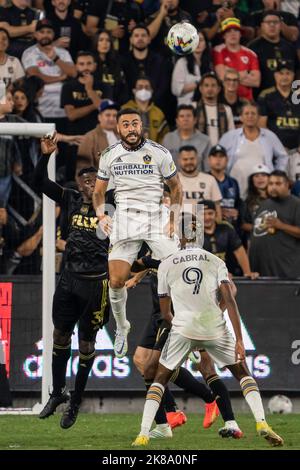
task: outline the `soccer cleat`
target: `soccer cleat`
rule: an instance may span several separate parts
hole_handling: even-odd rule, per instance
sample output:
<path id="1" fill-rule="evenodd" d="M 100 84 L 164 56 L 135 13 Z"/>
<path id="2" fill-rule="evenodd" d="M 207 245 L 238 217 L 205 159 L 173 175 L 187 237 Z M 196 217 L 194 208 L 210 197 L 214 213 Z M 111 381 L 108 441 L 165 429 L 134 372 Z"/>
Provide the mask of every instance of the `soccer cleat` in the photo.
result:
<path id="1" fill-rule="evenodd" d="M 130 324 L 126 319 L 126 326 L 125 330 L 121 330 L 117 329 L 115 338 L 114 347 L 114 351 L 115 355 L 117 358 L 121 358 L 125 356 L 127 352 L 128 348 L 127 336 L 130 330 Z"/>
<path id="2" fill-rule="evenodd" d="M 230 438 L 239 439 L 243 437 L 243 432 L 238 428 L 234 428 L 226 427 L 226 426 L 224 427 L 219 429 L 218 434 L 223 438 Z"/>
<path id="3" fill-rule="evenodd" d="M 54 414 L 54 413 L 59 405 L 65 403 L 70 399 L 70 395 L 66 392 L 65 391 L 59 395 L 55 396 L 52 394 L 50 394 L 50 397 L 48 401 L 42 411 L 40 412 L 39 417 L 40 419 L 44 419 Z"/>
<path id="4" fill-rule="evenodd" d="M 75 404 L 69 403 L 68 407 L 67 407 L 62 416 L 60 423 L 61 428 L 66 429 L 67 429 L 74 425 L 76 421 L 79 410 L 79 405 Z"/>
<path id="5" fill-rule="evenodd" d="M 151 430 L 149 435 L 150 439 L 163 438 L 172 438 L 173 436 L 173 434 L 171 428 L 169 424 L 158 424 L 152 431 Z"/>
<path id="6" fill-rule="evenodd" d="M 205 415 L 203 421 L 203 428 L 207 429 L 208 428 L 215 422 L 218 417 L 220 413 L 217 405 L 216 400 L 211 403 L 206 403 L 205 406 Z"/>
<path id="7" fill-rule="evenodd" d="M 148 445 L 149 443 L 150 438 L 144 435 L 139 435 L 132 444 L 133 447 L 137 447 L 144 446 Z"/>
<path id="8" fill-rule="evenodd" d="M 168 412 L 166 413 L 168 424 L 170 425 L 171 429 L 173 429 L 182 425 L 186 423 L 187 422 L 187 418 L 183 411 L 177 410 L 179 411 L 172 412 Z"/>
<path id="9" fill-rule="evenodd" d="M 284 444 L 284 440 L 272 430 L 272 429 L 265 421 L 261 421 L 263 422 L 256 423 L 256 429 L 259 436 L 263 437 L 273 446 L 281 446 Z"/>

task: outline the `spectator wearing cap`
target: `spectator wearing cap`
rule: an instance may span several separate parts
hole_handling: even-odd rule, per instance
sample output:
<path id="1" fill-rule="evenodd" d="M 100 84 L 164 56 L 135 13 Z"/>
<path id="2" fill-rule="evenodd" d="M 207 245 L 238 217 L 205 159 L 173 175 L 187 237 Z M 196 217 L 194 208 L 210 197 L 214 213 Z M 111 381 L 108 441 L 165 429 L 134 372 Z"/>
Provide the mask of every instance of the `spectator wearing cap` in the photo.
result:
<path id="1" fill-rule="evenodd" d="M 273 132 L 267 129 L 263 129 L 259 127 L 259 111 L 258 106 L 254 103 L 246 103 L 242 109 L 241 120 L 243 125 L 241 128 L 225 133 L 219 143 L 226 149 L 228 157 L 228 173 L 238 181 L 240 190 L 241 198 L 245 200 L 248 182 L 248 178 L 254 166 L 260 164 L 265 164 L 271 172 L 275 169 L 285 170 L 287 166 L 288 160 L 287 152 L 278 138 Z"/>
<path id="2" fill-rule="evenodd" d="M 30 47 L 23 53 L 22 62 L 27 75 L 30 76 L 36 76 L 42 79 L 45 84 L 42 95 L 39 99 L 39 110 L 43 118 L 48 122 L 55 122 L 59 132 L 63 131 L 65 126 L 66 120 L 65 110 L 60 107 L 60 98 L 63 82 L 68 78 L 76 77 L 76 70 L 71 57 L 69 53 L 66 49 L 54 47 L 53 43 L 54 39 L 54 30 L 53 26 L 49 21 L 44 19 L 38 22 L 35 35 L 37 44 Z"/>
<path id="3" fill-rule="evenodd" d="M 153 89 L 150 81 L 147 77 L 137 78 L 134 89 L 133 88 L 134 99 L 129 101 L 122 106 L 122 108 L 129 108 L 137 110 L 140 112 L 143 124 L 144 136 L 154 141 L 161 143 L 164 137 L 169 130 L 168 124 L 164 114 L 161 109 L 156 106 L 152 99 L 153 93 Z"/>
<path id="4" fill-rule="evenodd" d="M 258 269 L 262 276 L 272 276 L 289 279 L 300 278 L 300 201 L 297 197 L 290 195 L 289 185 L 289 181 L 285 172 L 279 171 L 275 171 L 271 173 L 268 184 L 268 198 L 262 202 L 255 214 L 254 223 L 250 244 L 250 260 L 252 269 Z"/>
<path id="5" fill-rule="evenodd" d="M 259 276 L 259 272 L 252 272 L 250 266 L 249 259 L 241 240 L 233 227 L 225 221 L 218 221 L 215 203 L 211 200 L 203 200 L 204 212 L 204 243 L 203 248 L 221 259 L 225 262 L 229 272 L 235 275 L 241 275 L 255 279 Z"/>
<path id="6" fill-rule="evenodd" d="M 281 35 L 288 41 L 293 42 L 297 41 L 299 35 L 299 31 L 297 21 L 298 14 L 296 17 L 293 13 L 284 10 L 282 7 L 283 2 L 280 0 L 262 0 L 263 8 L 262 10 L 258 10 L 250 12 L 249 20 L 249 24 L 253 27 L 258 31 L 261 24 L 261 18 L 266 12 L 274 10 L 278 12 L 280 16 L 281 22 L 281 29 L 280 27 Z M 289 0 L 288 3 L 293 5 L 293 1 Z"/>
<path id="7" fill-rule="evenodd" d="M 300 127 L 300 106 L 293 101 L 293 90 L 292 86 L 295 76 L 293 64 L 287 61 L 279 61 L 274 75 L 275 81 L 275 87 L 265 90 L 259 95 L 260 117 L 259 123 L 260 127 L 266 127 L 275 133 L 286 148 L 290 150 L 296 148 L 298 144 L 298 139 Z"/>
<path id="8" fill-rule="evenodd" d="M 75 62 L 78 52 L 88 46 L 88 38 L 83 33 L 81 26 L 80 21 L 73 16 L 71 4 L 71 0 L 52 0 L 53 10 L 48 13 L 46 17 L 51 21 L 54 26 L 55 34 L 55 46 L 68 49 Z"/>
<path id="9" fill-rule="evenodd" d="M 197 104 L 197 126 L 200 131 L 208 136 L 212 146 L 216 145 L 223 134 L 231 130 L 235 129 L 231 108 L 219 102 L 219 95 L 221 91 L 221 82 L 215 73 L 207 73 L 202 76 L 199 85 L 199 90 L 201 94 L 201 98 Z"/>
<path id="10" fill-rule="evenodd" d="M 194 206 L 206 199 L 212 200 L 216 205 L 216 209 L 217 219 L 221 221 L 222 217 L 220 204 L 222 199 L 222 195 L 219 189 L 217 182 L 213 176 L 203 172 L 199 172 L 198 168 L 199 166 L 198 157 L 196 148 L 192 146 L 184 146 L 179 149 L 178 168 L 178 173 L 183 192 L 183 208 L 184 212 L 192 212 Z"/>
<path id="11" fill-rule="evenodd" d="M 119 107 L 116 103 L 110 100 L 102 100 L 98 112 L 98 126 L 84 135 L 83 139 L 78 148 L 76 174 L 81 170 L 79 169 L 89 166 L 93 166 L 98 168 L 100 155 L 105 148 L 112 145 L 118 141 L 118 136 L 116 130 L 117 121 L 116 118 Z"/>
<path id="12" fill-rule="evenodd" d="M 208 158 L 209 150 L 211 146 L 209 137 L 196 129 L 196 109 L 191 105 L 181 105 L 177 108 L 176 115 L 176 129 L 173 131 L 166 134 L 163 140 L 163 144 L 171 153 L 174 161 L 177 165 L 179 150 L 182 146 L 192 146 L 196 148 L 199 161 L 199 169 L 203 170 Z"/>
<path id="13" fill-rule="evenodd" d="M 11 37 L 10 46 L 7 52 L 11 55 L 21 59 L 23 53 L 26 49 L 34 44 L 34 35 L 36 28 L 38 18 L 37 15 L 38 11 L 32 8 L 30 0 L 11 0 L 11 6 L 2 9 L 0 20 L 0 26 L 6 29 Z"/>
<path id="14" fill-rule="evenodd" d="M 241 127 L 242 125 L 240 118 L 242 107 L 246 102 L 245 98 L 240 98 L 238 94 L 238 90 L 240 81 L 239 72 L 234 69 L 229 68 L 225 70 L 223 84 L 223 89 L 220 95 L 220 102 L 230 107 L 232 111 L 234 120 L 235 128 Z"/>
<path id="15" fill-rule="evenodd" d="M 252 100 L 253 98 L 252 87 L 256 88 L 260 86 L 261 77 L 257 55 L 251 50 L 245 47 L 240 44 L 241 36 L 241 26 L 239 18 L 228 18 L 221 22 L 221 29 L 224 39 L 224 43 L 218 46 L 213 49 L 213 59 L 216 73 L 222 82 L 223 82 L 226 70 L 230 68 L 237 70 L 239 74 L 239 83 L 238 94 L 239 96 L 248 100 Z"/>
<path id="16" fill-rule="evenodd" d="M 95 128 L 97 124 L 98 109 L 100 105 L 102 97 L 106 99 L 106 90 L 105 86 L 95 79 L 95 75 L 97 64 L 94 55 L 89 51 L 81 51 L 78 55 L 76 61 L 76 67 L 77 77 L 65 83 L 62 89 L 61 98 L 61 105 L 65 110 L 68 120 L 68 133 L 75 135 L 82 135 Z"/>
<path id="17" fill-rule="evenodd" d="M 228 159 L 226 149 L 220 145 L 212 147 L 209 154 L 208 162 L 210 169 L 210 173 L 216 180 L 222 195 L 221 207 L 222 211 L 222 218 L 230 223 L 238 230 L 238 224 L 241 201 L 240 198 L 240 194 L 238 182 L 233 178 L 226 174 Z"/>
<path id="18" fill-rule="evenodd" d="M 248 235 L 252 232 L 254 220 L 254 216 L 259 207 L 264 200 L 268 197 L 267 193 L 267 189 L 268 185 L 270 172 L 269 168 L 266 165 L 260 164 L 255 166 L 254 166 L 248 179 L 248 186 L 246 199 L 243 205 L 242 214 L 242 228 Z"/>
<path id="19" fill-rule="evenodd" d="M 257 54 L 260 66 L 261 76 L 261 82 L 259 92 L 275 85 L 274 73 L 278 65 L 278 61 L 285 60 L 290 61 L 293 65 L 294 70 L 296 70 L 298 61 L 296 49 L 294 45 L 282 37 L 281 36 L 281 28 L 282 22 L 280 12 L 271 10 L 266 10 L 261 16 L 260 31 L 262 35 L 250 43 L 247 46 Z"/>

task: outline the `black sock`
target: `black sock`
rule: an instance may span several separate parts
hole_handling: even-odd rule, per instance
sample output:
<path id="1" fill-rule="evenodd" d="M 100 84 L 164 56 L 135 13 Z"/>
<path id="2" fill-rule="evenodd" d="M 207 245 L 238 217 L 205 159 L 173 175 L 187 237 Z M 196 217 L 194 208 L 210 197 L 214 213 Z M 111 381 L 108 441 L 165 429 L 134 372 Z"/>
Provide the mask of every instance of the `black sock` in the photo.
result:
<path id="1" fill-rule="evenodd" d="M 163 394 L 161 402 L 159 407 L 155 416 L 155 421 L 157 425 L 161 424 L 165 424 L 167 423 L 167 419 L 165 409 L 165 394 Z M 149 381 L 150 380 L 145 380 L 145 384 L 147 391 L 148 391 L 153 382 L 153 380 Z"/>
<path id="2" fill-rule="evenodd" d="M 95 349 L 93 352 L 88 354 L 84 354 L 79 351 L 79 362 L 77 374 L 76 373 L 75 388 L 71 400 L 72 404 L 80 405 L 82 397 L 88 378 L 91 369 L 95 358 Z"/>
<path id="3" fill-rule="evenodd" d="M 179 387 L 183 389 L 187 392 L 197 396 L 203 399 L 207 403 L 213 403 L 214 399 L 213 395 L 210 389 L 205 385 L 197 380 L 187 369 L 181 367 L 175 370 L 170 380 Z"/>
<path id="4" fill-rule="evenodd" d="M 168 387 L 166 387 L 165 390 L 164 394 L 165 396 L 165 408 L 166 412 L 176 412 L 178 408 L 173 395 L 171 391 L 170 391 Z"/>
<path id="5" fill-rule="evenodd" d="M 224 421 L 235 420 L 234 414 L 232 408 L 229 393 L 224 383 L 218 375 L 214 375 L 207 378 L 206 382 L 213 392 L 221 414 Z"/>
<path id="6" fill-rule="evenodd" d="M 64 389 L 66 385 L 66 372 L 67 364 L 71 354 L 71 341 L 68 345 L 64 346 L 53 344 L 52 363 L 53 393 L 54 396 L 60 395 Z"/>

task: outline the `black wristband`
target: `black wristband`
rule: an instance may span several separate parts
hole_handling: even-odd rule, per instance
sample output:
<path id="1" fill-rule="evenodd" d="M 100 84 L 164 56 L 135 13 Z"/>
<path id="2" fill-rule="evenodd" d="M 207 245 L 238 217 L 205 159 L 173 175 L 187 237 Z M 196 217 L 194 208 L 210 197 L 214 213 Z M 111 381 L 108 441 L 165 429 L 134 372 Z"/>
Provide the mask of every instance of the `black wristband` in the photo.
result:
<path id="1" fill-rule="evenodd" d="M 55 62 L 55 63 L 61 58 L 57 55 L 53 58 L 53 62 Z"/>

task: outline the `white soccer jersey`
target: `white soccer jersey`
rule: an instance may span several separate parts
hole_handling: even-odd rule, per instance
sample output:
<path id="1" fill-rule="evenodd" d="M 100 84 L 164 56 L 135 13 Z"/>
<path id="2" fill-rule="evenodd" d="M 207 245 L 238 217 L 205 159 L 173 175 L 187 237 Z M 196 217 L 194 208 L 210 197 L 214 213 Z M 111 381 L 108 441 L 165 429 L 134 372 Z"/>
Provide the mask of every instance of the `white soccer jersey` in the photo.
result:
<path id="1" fill-rule="evenodd" d="M 170 256 L 160 264 L 158 272 L 158 296 L 169 296 L 172 298 L 174 313 L 172 328 L 183 336 L 191 339 L 202 340 L 211 340 L 216 339 L 222 336 L 226 330 L 225 323 L 222 312 L 218 305 L 217 292 L 220 285 L 224 281 L 229 282 L 228 273 L 225 263 L 214 255 L 200 248 L 190 248 L 180 251 Z"/>
<path id="2" fill-rule="evenodd" d="M 169 151 L 164 147 L 150 140 L 145 140 L 139 147 L 131 151 L 125 149 L 120 141 L 105 150 L 100 157 L 98 176 L 99 179 L 108 181 L 112 175 L 114 181 L 116 202 L 119 209 L 135 209 L 150 212 L 154 212 L 159 209 L 163 194 L 163 180 L 172 178 L 177 172 L 175 164 Z"/>
<path id="3" fill-rule="evenodd" d="M 8 86 L 12 83 L 24 76 L 25 76 L 25 73 L 23 68 L 18 58 L 13 56 L 7 55 L 4 64 L 0 64 L 0 80 L 3 80 L 6 86 Z"/>
<path id="4" fill-rule="evenodd" d="M 66 117 L 65 110 L 61 106 L 61 92 L 63 85 L 63 81 L 45 84 L 42 96 L 39 99 L 39 110 L 43 117 L 48 118 L 61 118 Z M 42 74 L 52 77 L 59 77 L 62 73 L 61 68 L 39 49 L 38 45 L 34 45 L 24 51 L 22 57 L 22 61 L 25 71 L 32 67 L 37 67 Z M 73 64 L 73 63 L 70 53 L 65 49 L 56 47 L 55 50 L 56 55 L 60 57 L 61 60 L 67 63 Z"/>

